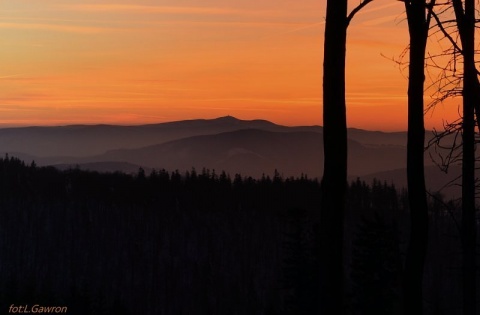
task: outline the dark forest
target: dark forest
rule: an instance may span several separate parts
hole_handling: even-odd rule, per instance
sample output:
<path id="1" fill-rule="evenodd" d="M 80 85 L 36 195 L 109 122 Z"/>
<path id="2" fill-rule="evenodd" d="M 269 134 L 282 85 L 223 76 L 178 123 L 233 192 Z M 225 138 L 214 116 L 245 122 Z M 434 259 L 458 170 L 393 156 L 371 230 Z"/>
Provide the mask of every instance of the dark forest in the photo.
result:
<path id="1" fill-rule="evenodd" d="M 320 182 L 305 176 L 298 178 L 284 178 L 276 171 L 259 179 L 248 178 L 207 170 L 169 173 L 161 170 L 146 174 L 141 168 L 135 176 L 119 173 L 100 173 L 75 169 L 60 171 L 52 167 L 40 167 L 8 156 L 0 160 L 0 289 L 1 312 L 6 313 L 11 305 L 67 305 L 69 314 L 310 314 L 317 312 L 326 296 L 319 296 L 319 241 L 318 220 L 321 201 Z M 345 309 L 346 314 L 399 314 L 401 307 L 401 280 L 409 226 L 409 213 L 406 193 L 389 184 L 376 181 L 368 184 L 358 180 L 348 184 L 345 226 L 345 266 L 346 270 Z M 424 284 L 426 314 L 457 314 L 461 312 L 460 244 L 457 224 L 460 214 L 454 202 L 447 202 L 438 195 L 429 197 L 430 240 Z"/>

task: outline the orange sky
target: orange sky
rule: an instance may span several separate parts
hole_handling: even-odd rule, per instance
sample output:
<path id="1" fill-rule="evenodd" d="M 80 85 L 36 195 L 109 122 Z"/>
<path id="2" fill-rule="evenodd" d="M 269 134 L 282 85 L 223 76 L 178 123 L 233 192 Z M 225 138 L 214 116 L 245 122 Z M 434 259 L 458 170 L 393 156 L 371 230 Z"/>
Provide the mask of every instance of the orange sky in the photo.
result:
<path id="1" fill-rule="evenodd" d="M 267 119 L 284 125 L 303 125 L 322 124 L 322 77 L 324 0 L 201 0 L 104 0 L 100 1 L 58 0 L 5 0 L 0 3 L 0 125 L 60 125 L 76 123 L 104 123 L 135 124 L 232 115 L 242 119 Z M 347 94 L 349 127 L 379 130 L 404 130 L 406 126 L 406 71 L 402 74 L 391 58 L 398 57 L 408 42 L 402 3 L 398 1 L 376 0 L 356 16 L 349 29 L 347 68 Z M 457 100 L 427 118 L 427 127 L 439 126 L 445 112 L 457 114 Z"/>

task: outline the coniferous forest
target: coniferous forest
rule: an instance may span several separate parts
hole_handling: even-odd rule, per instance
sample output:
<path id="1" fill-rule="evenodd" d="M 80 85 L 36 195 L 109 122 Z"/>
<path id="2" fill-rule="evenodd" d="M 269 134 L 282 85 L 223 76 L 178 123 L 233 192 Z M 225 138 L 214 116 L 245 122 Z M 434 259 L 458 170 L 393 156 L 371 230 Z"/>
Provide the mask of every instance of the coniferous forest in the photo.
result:
<path id="1" fill-rule="evenodd" d="M 52 167 L 41 167 L 7 156 L 0 160 L 0 299 L 2 312 L 6 312 L 10 305 L 65 305 L 72 314 L 315 314 L 326 296 L 320 296 L 318 262 L 321 257 L 318 212 L 321 203 L 320 182 L 305 176 L 298 178 L 284 178 L 277 171 L 256 179 L 205 170 L 170 173 L 160 169 L 147 174 L 141 168 L 135 176 L 119 173 L 99 173 L 75 169 L 60 171 Z M 348 185 L 345 224 L 345 266 L 346 270 L 345 307 L 346 314 L 399 314 L 401 309 L 401 279 L 408 237 L 409 213 L 406 193 L 389 184 L 376 181 L 367 183 L 357 180 Z M 457 314 L 461 313 L 460 244 L 458 224 L 460 214 L 455 203 L 446 201 L 439 195 L 429 197 L 430 238 L 424 285 L 426 314 Z"/>

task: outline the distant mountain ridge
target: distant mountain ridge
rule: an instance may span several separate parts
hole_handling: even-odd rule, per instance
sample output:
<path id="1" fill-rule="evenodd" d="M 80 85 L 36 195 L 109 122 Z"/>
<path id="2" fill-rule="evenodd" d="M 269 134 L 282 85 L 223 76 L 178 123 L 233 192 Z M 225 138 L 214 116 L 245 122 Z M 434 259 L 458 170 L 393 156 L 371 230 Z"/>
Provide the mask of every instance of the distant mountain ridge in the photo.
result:
<path id="1" fill-rule="evenodd" d="M 259 129 L 271 131 L 285 131 L 292 128 L 298 130 L 316 130 L 321 131 L 321 127 L 316 126 L 308 127 L 286 127 L 264 120 L 240 120 L 230 116 L 208 120 L 204 119 L 190 120 L 135 126 L 101 125 L 74 125 L 47 127 L 24 127 L 0 129 L 0 150 L 7 152 L 18 152 L 40 157 L 59 156 L 82 157 L 101 154 L 110 150 L 138 148 L 193 136 L 214 134 L 242 129 Z"/>
<path id="2" fill-rule="evenodd" d="M 182 170 L 194 168 L 199 169 L 205 168 L 214 169 L 218 171 L 225 170 L 233 174 L 238 173 L 258 177 L 264 174 L 272 174 L 276 168 L 287 175 L 313 174 L 318 175 L 321 169 L 320 163 L 323 158 L 320 133 L 299 131 L 287 132 L 274 132 L 258 129 L 243 129 L 211 135 L 204 135 L 189 137 L 139 149 L 115 150 L 94 158 L 101 160 L 115 160 L 128 161 L 154 168 L 177 169 Z"/>
<path id="3" fill-rule="evenodd" d="M 158 169 L 186 171 L 195 168 L 199 170 L 206 168 L 219 172 L 223 170 L 232 175 L 237 173 L 247 176 L 259 177 L 264 174 L 271 175 L 276 169 L 285 176 L 299 176 L 304 173 L 310 177 L 320 177 L 323 172 L 323 128 L 319 126 L 303 126 L 291 127 L 275 124 L 266 120 L 241 120 L 231 116 L 212 119 L 199 119 L 135 126 L 97 125 L 75 125 L 55 127 L 33 127 L 0 129 L 0 152 L 21 158 L 27 162 L 34 161 L 39 165 L 53 165 L 62 169 L 77 167 L 99 171 L 122 171 L 130 173 L 141 167 L 147 170 Z M 352 128 L 348 130 L 349 146 L 348 175 L 352 178 L 361 177 L 370 179 L 371 174 L 387 174 L 385 179 L 397 178 L 398 182 L 403 184 L 404 178 L 400 169 L 404 169 L 406 164 L 406 132 L 390 132 L 370 131 Z M 433 163 L 427 158 L 427 166 Z"/>

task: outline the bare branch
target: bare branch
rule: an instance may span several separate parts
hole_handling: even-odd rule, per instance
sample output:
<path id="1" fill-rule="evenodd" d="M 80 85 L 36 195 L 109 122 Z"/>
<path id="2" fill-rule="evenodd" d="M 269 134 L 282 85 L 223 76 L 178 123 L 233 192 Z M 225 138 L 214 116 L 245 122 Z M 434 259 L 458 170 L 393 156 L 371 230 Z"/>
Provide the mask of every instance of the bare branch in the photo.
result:
<path id="1" fill-rule="evenodd" d="M 346 23 L 347 27 L 349 27 L 348 26 L 355 15 L 357 13 L 364 7 L 374 0 L 363 0 L 358 6 L 353 9 L 347 17 Z"/>
<path id="2" fill-rule="evenodd" d="M 442 22 L 441 22 L 436 13 L 435 13 L 432 9 L 431 14 L 436 21 L 437 23 L 437 25 L 443 34 L 450 42 L 455 48 L 457 50 L 461 53 L 462 53 L 462 49 L 460 48 L 456 42 L 451 36 L 445 29 Z"/>
<path id="3" fill-rule="evenodd" d="M 435 6 L 436 0 L 431 0 L 429 4 L 427 6 L 428 12 L 427 17 L 426 24 L 427 32 L 430 27 L 431 19 L 433 12 L 433 7 Z"/>

